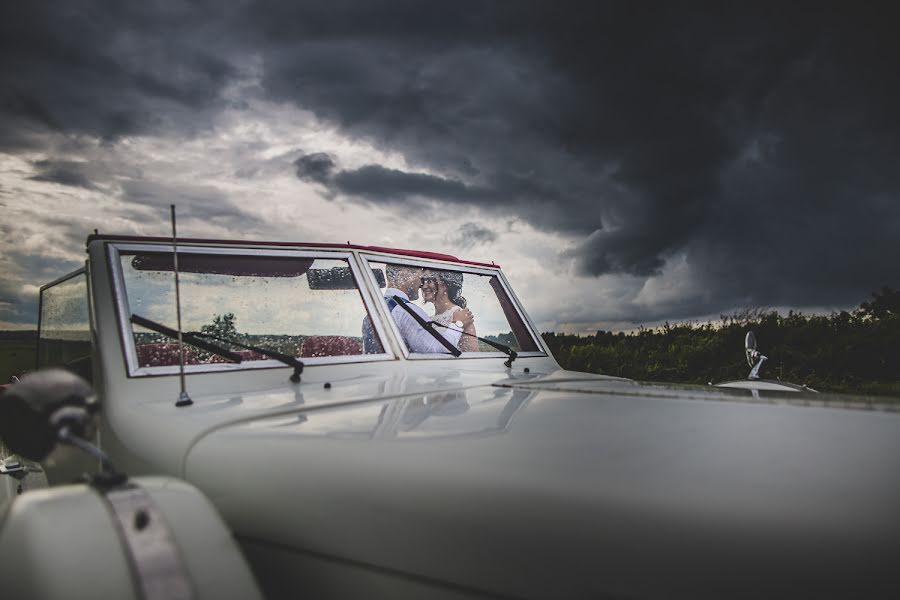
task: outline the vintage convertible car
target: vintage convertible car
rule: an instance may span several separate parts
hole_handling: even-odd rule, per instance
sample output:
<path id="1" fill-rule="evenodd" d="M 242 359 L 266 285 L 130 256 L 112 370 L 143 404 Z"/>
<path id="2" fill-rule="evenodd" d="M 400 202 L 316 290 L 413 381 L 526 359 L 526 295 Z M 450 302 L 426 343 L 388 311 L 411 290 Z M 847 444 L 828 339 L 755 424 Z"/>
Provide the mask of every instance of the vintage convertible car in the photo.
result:
<path id="1" fill-rule="evenodd" d="M 91 382 L 96 398 L 81 380 L 59 372 L 34 372 L 0 398 L 0 432 L 8 452 L 40 463 L 50 485 L 9 498 L 0 521 L 0 593 L 3 597 L 284 598 L 619 598 L 900 597 L 895 565 L 900 549 L 900 416 L 892 403 L 808 393 L 651 384 L 563 370 L 554 359 L 498 266 L 438 254 L 349 245 L 177 240 L 137 237 L 89 236 L 86 267 L 41 289 L 39 367 L 61 366 Z M 91 483 L 67 485 L 85 471 Z M 95 434 L 85 417 L 98 413 Z"/>

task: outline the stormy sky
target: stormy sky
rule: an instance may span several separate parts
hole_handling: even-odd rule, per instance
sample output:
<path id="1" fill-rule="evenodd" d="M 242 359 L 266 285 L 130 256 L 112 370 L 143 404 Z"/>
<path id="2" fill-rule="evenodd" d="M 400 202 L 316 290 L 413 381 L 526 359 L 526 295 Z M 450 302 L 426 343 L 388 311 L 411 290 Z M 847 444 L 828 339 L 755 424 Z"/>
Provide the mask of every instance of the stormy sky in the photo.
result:
<path id="1" fill-rule="evenodd" d="M 582 332 L 697 319 L 758 307 L 827 311 L 854 307 L 883 285 L 900 287 L 900 45 L 892 21 L 875 9 L 776 4 L 698 9 L 677 3 L 328 1 L 132 2 L 3 2 L 0 42 L 0 328 L 34 326 L 37 288 L 83 262 L 83 239 L 91 232 L 166 235 L 167 204 L 177 203 L 181 235 L 196 237 L 350 242 L 434 250 L 501 264 L 526 307 L 543 330 Z"/>

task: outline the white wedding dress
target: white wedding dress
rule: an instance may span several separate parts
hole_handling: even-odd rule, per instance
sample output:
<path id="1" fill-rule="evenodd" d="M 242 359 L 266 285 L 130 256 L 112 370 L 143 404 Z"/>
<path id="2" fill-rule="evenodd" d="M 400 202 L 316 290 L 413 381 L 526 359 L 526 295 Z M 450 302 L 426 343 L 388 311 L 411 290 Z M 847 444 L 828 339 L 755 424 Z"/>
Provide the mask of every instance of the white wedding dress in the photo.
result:
<path id="1" fill-rule="evenodd" d="M 449 309 L 439 314 L 435 314 L 431 319 L 433 321 L 437 323 L 442 325 L 447 326 L 451 325 L 452 321 L 451 322 L 452 315 L 457 309 L 458 311 L 460 307 L 454 306 Z"/>

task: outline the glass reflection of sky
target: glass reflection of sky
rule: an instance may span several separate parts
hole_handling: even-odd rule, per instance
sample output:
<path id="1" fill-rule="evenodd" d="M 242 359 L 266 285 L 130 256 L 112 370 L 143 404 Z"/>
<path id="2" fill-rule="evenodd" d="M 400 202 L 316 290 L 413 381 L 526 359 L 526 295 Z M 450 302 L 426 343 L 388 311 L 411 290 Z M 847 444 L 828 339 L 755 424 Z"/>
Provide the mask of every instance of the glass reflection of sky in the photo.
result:
<path id="1" fill-rule="evenodd" d="M 336 335 L 360 337 L 362 321 L 366 313 L 359 291 L 355 289 L 310 289 L 306 275 L 286 277 L 240 276 L 184 272 L 179 274 L 183 329 L 187 331 L 197 330 L 213 321 L 213 316 L 234 313 L 237 332 L 256 335 Z M 136 270 L 132 266 L 133 256 L 122 256 L 121 260 L 130 312 L 170 326 L 176 323 L 174 277 L 171 271 Z M 312 269 L 348 268 L 348 261 L 339 259 L 315 259 Z"/>

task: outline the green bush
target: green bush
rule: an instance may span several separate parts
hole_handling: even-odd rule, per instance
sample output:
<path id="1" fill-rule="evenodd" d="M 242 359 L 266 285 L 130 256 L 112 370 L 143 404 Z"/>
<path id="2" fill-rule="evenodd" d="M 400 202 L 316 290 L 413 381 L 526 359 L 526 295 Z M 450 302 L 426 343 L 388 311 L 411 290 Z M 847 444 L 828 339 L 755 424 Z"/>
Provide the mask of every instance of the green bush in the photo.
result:
<path id="1" fill-rule="evenodd" d="M 641 328 L 629 334 L 598 331 L 594 336 L 580 336 L 550 332 L 542 335 L 563 368 L 650 381 L 666 381 L 701 384 L 746 378 L 750 369 L 742 353 L 746 331 L 756 332 L 760 351 L 769 358 L 761 369 L 761 377 L 805 384 L 820 391 L 875 395 L 900 396 L 900 293 L 885 287 L 853 312 L 842 311 L 828 315 L 807 315 L 791 311 L 786 317 L 774 311 L 747 310 L 728 316 L 715 323 L 666 324 L 654 329 Z"/>

